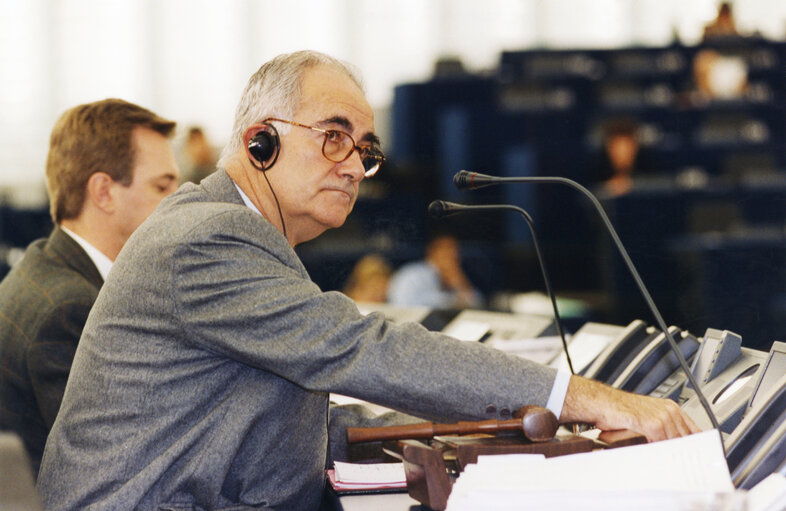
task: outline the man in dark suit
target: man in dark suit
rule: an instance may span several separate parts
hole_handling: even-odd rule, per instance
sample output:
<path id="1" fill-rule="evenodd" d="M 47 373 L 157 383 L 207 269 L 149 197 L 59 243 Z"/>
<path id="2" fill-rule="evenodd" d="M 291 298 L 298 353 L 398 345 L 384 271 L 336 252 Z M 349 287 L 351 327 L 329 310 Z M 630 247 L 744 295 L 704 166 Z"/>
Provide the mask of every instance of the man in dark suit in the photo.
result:
<path id="1" fill-rule="evenodd" d="M 175 190 L 179 174 L 168 139 L 176 124 L 138 106 L 116 98 L 74 107 L 63 114 L 52 131 L 46 169 L 48 191 L 55 228 L 49 237 L 32 243 L 21 260 L 0 284 L 0 429 L 14 431 L 21 435 L 37 472 L 47 436 L 59 409 L 74 355 L 85 321 L 112 264 L 128 237 L 164 197 Z"/>

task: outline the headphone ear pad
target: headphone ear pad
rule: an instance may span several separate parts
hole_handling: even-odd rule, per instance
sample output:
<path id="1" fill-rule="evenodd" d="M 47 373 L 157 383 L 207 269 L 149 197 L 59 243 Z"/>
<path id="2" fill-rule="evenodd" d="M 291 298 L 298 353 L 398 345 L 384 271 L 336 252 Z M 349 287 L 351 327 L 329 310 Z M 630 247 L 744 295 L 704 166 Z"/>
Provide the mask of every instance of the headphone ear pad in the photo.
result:
<path id="1" fill-rule="evenodd" d="M 255 166 L 261 170 L 266 170 L 273 166 L 278 156 L 280 145 L 278 135 L 273 126 L 268 127 L 273 131 L 261 130 L 252 137 L 248 143 L 248 153 L 260 164 Z"/>

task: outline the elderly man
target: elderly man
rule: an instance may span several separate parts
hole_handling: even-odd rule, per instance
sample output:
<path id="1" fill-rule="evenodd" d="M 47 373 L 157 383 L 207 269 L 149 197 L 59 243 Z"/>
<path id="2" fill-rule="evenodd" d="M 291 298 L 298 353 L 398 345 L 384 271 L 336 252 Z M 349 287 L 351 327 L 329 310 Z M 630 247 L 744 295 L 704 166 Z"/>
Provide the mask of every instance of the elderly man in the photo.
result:
<path id="1" fill-rule="evenodd" d="M 0 402 L 0 429 L 15 431 L 22 437 L 37 471 L 49 430 L 59 409 L 72 361 L 85 321 L 114 260 L 131 233 L 153 210 L 164 197 L 175 190 L 179 173 L 168 141 L 176 125 L 139 106 L 117 99 L 108 99 L 75 107 L 63 113 L 52 131 L 46 170 L 52 218 L 56 226 L 50 236 L 32 243 L 21 261 L 0 284 Z"/>
<path id="2" fill-rule="evenodd" d="M 343 223 L 356 201 L 359 181 L 377 171 L 383 159 L 374 132 L 374 116 L 356 77 L 346 65 L 319 53 L 298 52 L 266 62 L 251 78 L 238 107 L 233 134 L 213 175 L 172 195 L 128 241 L 100 295 L 83 334 L 62 408 L 49 437 L 38 483 L 48 509 L 316 509 L 322 493 L 328 441 L 329 391 L 352 396 L 419 416 L 446 419 L 509 418 L 510 411 L 526 404 L 550 405 L 563 421 L 584 420 L 605 428 L 634 428 L 654 440 L 690 433 L 696 429 L 672 402 L 627 394 L 581 378 L 558 377 L 553 370 L 476 344 L 462 343 L 414 324 L 392 325 L 379 314 L 361 315 L 352 301 L 340 292 L 322 292 L 309 278 L 292 247 Z"/>

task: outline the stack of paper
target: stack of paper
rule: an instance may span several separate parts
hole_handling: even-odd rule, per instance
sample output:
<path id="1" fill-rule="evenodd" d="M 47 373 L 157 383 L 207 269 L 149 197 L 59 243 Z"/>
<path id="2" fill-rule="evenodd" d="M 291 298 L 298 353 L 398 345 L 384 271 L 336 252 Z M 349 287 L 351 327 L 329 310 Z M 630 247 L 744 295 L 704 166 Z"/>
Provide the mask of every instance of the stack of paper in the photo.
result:
<path id="1" fill-rule="evenodd" d="M 481 509 L 510 510 L 542 509 L 574 511 L 578 510 L 657 510 L 736 509 L 735 502 L 745 498 L 744 494 L 735 492 L 724 456 L 719 435 L 714 430 L 675 440 L 552 458 L 528 455 L 494 456 L 481 457 L 478 464 L 468 466 L 455 483 L 448 502 L 448 511 L 465 511 Z"/>
<path id="2" fill-rule="evenodd" d="M 328 478 L 330 483 L 338 493 L 363 491 L 380 491 L 406 488 L 406 477 L 402 463 L 359 464 L 347 463 L 336 461 L 334 470 L 328 470 Z"/>
<path id="3" fill-rule="evenodd" d="M 747 499 L 747 507 L 746 511 L 781 511 L 786 510 L 786 476 L 779 473 L 773 473 L 761 481 L 748 492 Z"/>

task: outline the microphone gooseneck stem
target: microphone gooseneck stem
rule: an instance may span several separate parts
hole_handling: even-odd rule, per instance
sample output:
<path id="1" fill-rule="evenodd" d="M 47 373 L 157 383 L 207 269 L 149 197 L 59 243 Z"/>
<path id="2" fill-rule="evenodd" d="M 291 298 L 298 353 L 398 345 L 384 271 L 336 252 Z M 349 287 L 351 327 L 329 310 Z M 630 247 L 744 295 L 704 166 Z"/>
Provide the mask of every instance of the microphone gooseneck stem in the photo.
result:
<path id="1" fill-rule="evenodd" d="M 576 374 L 568 351 L 568 347 L 562 325 L 561 318 L 559 314 L 555 296 L 539 245 L 535 231 L 533 218 L 522 208 L 516 206 L 504 205 L 499 205 L 477 206 L 483 208 L 494 208 L 515 211 L 524 217 L 532 235 L 533 244 L 543 277 L 547 293 L 551 302 L 555 318 L 556 327 L 562 343 L 570 373 L 574 375 Z"/>
<path id="2" fill-rule="evenodd" d="M 517 212 L 523 216 L 530 230 L 533 240 L 533 244 L 543 277 L 547 293 L 551 301 L 553 309 L 557 331 L 561 339 L 567 362 L 571 374 L 575 374 L 572 361 L 569 355 L 568 348 L 555 297 L 542 255 L 534 227 L 534 222 L 532 218 L 526 211 L 519 207 L 505 204 L 481 205 L 472 205 L 456 204 L 443 201 L 434 201 L 429 207 L 429 211 L 435 216 L 439 217 L 462 212 L 471 211 L 509 210 Z"/>
<path id="3" fill-rule="evenodd" d="M 454 176 L 454 184 L 460 189 L 472 189 L 493 184 L 508 183 L 549 183 L 566 185 L 577 190 L 588 198 L 600 216 L 618 251 L 622 257 L 628 269 L 657 323 L 664 334 L 688 379 L 695 390 L 698 397 L 714 428 L 720 431 L 720 426 L 706 398 L 701 391 L 687 363 L 665 323 L 649 292 L 643 282 L 600 202 L 587 188 L 572 180 L 561 177 L 496 177 L 462 170 Z"/>

